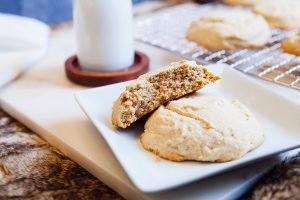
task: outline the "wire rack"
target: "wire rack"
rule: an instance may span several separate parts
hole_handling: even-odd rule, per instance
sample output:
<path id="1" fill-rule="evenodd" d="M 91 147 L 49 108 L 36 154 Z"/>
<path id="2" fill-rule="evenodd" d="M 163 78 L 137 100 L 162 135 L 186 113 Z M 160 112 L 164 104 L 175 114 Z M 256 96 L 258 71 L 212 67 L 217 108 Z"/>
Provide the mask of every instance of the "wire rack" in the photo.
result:
<path id="1" fill-rule="evenodd" d="M 164 9 L 140 16 L 136 17 L 134 22 L 135 34 L 135 39 L 163 49 L 179 54 L 188 59 L 192 59 L 202 64 L 223 63 L 227 64 L 231 67 L 250 75 L 300 90 L 300 58 L 282 51 L 280 42 L 285 38 L 296 33 L 296 30 L 290 31 L 276 30 L 272 30 L 272 37 L 268 43 L 264 48 L 258 49 L 215 50 L 207 49 L 185 39 L 185 32 L 192 21 L 199 18 L 203 14 L 210 11 L 220 9 L 227 9 L 229 8 L 221 4 L 211 4 L 201 5 L 190 3 Z"/>

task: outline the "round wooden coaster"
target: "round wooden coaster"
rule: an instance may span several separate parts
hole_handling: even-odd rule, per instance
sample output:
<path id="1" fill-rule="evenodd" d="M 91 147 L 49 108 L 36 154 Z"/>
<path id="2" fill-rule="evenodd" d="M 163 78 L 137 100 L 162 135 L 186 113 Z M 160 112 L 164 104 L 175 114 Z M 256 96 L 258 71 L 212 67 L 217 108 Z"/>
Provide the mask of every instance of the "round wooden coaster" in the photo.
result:
<path id="1" fill-rule="evenodd" d="M 67 59 L 65 63 L 65 69 L 66 75 L 68 79 L 78 84 L 91 87 L 101 86 L 125 81 L 135 79 L 141 75 L 147 72 L 149 68 L 149 58 L 144 54 L 138 51 L 135 51 L 135 60 L 133 65 L 125 69 L 117 71 L 107 72 L 82 71 L 80 66 L 76 54 Z"/>

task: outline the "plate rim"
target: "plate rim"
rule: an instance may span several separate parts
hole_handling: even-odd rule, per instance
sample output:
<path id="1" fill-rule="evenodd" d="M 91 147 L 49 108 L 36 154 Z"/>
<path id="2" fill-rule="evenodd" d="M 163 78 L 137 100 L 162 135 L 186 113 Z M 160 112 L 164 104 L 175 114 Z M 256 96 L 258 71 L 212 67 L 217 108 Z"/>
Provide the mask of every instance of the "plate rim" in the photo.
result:
<path id="1" fill-rule="evenodd" d="M 129 178 L 139 190 L 148 193 L 153 193 L 167 190 L 198 181 L 202 180 L 206 178 L 232 170 L 242 167 L 248 164 L 255 163 L 274 155 L 300 147 L 300 143 L 291 147 L 277 150 L 264 155 L 261 155 L 246 161 L 229 166 L 226 166 L 222 169 L 208 173 L 200 177 L 197 177 L 176 183 L 166 185 L 162 187 L 148 187 L 140 183 L 131 172 L 127 168 L 126 164 L 122 162 L 122 158 L 119 154 L 112 144 L 109 138 L 107 138 L 105 134 L 102 133 L 104 127 L 98 127 L 98 123 L 89 113 L 85 107 L 82 99 L 85 93 L 102 88 L 106 87 L 110 87 L 114 85 L 119 85 L 131 82 L 132 81 L 128 81 L 95 88 L 87 89 L 80 91 L 74 94 L 74 96 L 81 109 L 96 128 L 99 133 L 103 138 L 108 145 L 111 150 L 118 161 Z M 268 88 L 257 81 L 236 70 L 229 68 L 225 67 L 224 71 L 226 71 L 222 73 L 229 73 L 229 71 L 233 72 L 244 78 L 249 82 L 253 84 L 274 95 L 282 100 L 286 101 L 291 104 L 298 107 L 299 105 L 293 101 L 291 101 L 286 97 L 279 94 L 273 90 L 268 89 Z M 101 122 L 101 126 L 105 126 L 104 122 Z"/>

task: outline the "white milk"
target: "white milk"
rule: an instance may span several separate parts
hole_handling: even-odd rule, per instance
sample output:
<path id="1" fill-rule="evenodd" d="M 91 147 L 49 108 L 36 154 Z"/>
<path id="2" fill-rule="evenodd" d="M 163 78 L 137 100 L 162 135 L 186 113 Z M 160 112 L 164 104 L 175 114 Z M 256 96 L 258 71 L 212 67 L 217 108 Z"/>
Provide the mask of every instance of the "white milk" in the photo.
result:
<path id="1" fill-rule="evenodd" d="M 134 58 L 132 14 L 132 7 L 131 0 L 74 0 L 73 16 L 74 20 L 74 25 L 76 33 L 78 56 L 80 64 L 84 70 L 95 71 L 113 71 L 122 69 L 130 66 L 133 64 Z"/>

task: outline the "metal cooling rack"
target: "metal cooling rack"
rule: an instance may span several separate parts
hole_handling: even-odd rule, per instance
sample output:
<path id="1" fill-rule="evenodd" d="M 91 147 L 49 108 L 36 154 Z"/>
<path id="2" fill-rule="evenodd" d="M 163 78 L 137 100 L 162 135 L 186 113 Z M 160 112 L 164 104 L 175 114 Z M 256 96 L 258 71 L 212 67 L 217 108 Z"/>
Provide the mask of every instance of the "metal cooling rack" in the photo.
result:
<path id="1" fill-rule="evenodd" d="M 298 31 L 292 31 L 272 30 L 272 37 L 268 43 L 264 48 L 256 50 L 250 49 L 226 50 L 214 50 L 206 49 L 196 44 L 185 39 L 185 32 L 192 21 L 198 18 L 204 13 L 212 10 L 221 9 L 229 8 L 221 4 L 211 4 L 201 5 L 190 3 L 164 9 L 148 14 L 136 17 L 134 22 L 135 34 L 135 39 L 152 45 L 181 55 L 186 58 L 195 60 L 199 63 L 205 64 L 220 63 L 225 63 L 234 68 L 245 73 L 270 81 L 300 90 L 300 58 L 286 53 L 281 50 L 281 40 L 297 32 Z"/>

